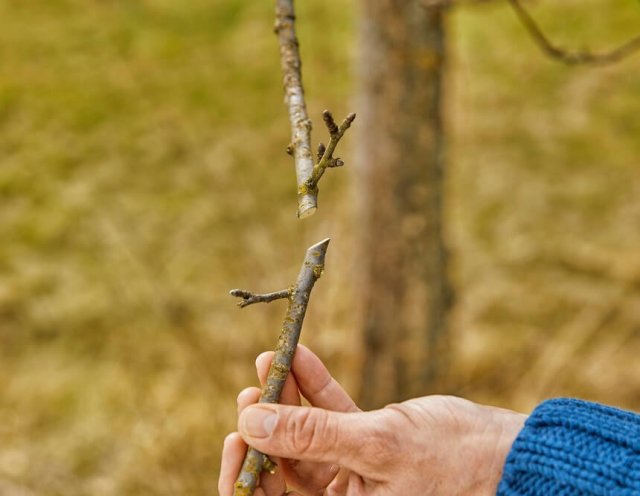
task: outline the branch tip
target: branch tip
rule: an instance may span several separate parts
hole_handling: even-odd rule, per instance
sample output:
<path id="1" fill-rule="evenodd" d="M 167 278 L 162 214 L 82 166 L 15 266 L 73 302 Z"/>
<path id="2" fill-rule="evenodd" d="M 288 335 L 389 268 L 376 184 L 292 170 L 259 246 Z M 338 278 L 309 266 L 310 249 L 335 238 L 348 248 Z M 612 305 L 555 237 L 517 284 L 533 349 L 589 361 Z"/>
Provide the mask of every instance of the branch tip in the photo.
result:
<path id="1" fill-rule="evenodd" d="M 331 137 L 335 135 L 340 131 L 333 117 L 332 113 L 328 110 L 324 110 L 322 114 L 324 122 L 328 129 Z"/>

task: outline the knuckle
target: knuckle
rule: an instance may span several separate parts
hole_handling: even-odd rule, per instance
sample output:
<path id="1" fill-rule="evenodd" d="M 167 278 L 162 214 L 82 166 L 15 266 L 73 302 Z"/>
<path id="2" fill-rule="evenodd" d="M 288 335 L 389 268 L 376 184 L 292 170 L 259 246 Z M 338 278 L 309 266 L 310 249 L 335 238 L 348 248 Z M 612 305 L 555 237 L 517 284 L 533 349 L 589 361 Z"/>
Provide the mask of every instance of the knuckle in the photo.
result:
<path id="1" fill-rule="evenodd" d="M 317 451 L 320 445 L 320 442 L 325 440 L 327 433 L 328 416 L 326 411 L 307 408 L 296 412 L 288 418 L 285 426 L 292 451 L 302 455 Z"/>
<path id="2" fill-rule="evenodd" d="M 401 430 L 392 419 L 387 417 L 386 413 L 383 409 L 383 417 L 371 425 L 366 437 L 362 441 L 361 449 L 372 462 L 374 466 L 379 467 L 383 466 L 387 467 L 396 463 L 400 457 L 398 456 L 404 449 L 403 443 L 398 434 Z"/>

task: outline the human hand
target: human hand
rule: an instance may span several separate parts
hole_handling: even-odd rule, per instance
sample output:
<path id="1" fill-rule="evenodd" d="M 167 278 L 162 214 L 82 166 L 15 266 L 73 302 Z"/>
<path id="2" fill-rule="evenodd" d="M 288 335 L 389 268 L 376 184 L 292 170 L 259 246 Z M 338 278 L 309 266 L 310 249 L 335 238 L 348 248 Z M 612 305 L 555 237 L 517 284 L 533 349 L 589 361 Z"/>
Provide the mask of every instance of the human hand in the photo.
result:
<path id="1" fill-rule="evenodd" d="M 353 401 L 340 385 L 335 381 L 319 358 L 305 346 L 299 345 L 295 353 L 291 371 L 286 380 L 281 397 L 281 404 L 300 406 L 302 394 L 314 407 L 346 413 L 360 411 Z M 282 458 L 275 458 L 278 465 L 275 475 L 263 471 L 255 496 L 279 496 L 286 493 L 287 486 L 297 488 L 301 492 L 288 494 L 319 495 L 336 476 L 341 469 L 338 465 L 330 463 L 321 463 Z M 219 480 L 219 495 L 224 496 L 232 496 L 234 483 L 241 467 L 248 446 L 238 432 L 234 432 L 225 439 L 222 457 L 222 463 Z M 248 406 L 257 402 L 260 395 L 260 388 L 251 387 L 243 390 L 237 397 L 238 415 Z M 274 352 L 264 352 L 256 360 L 256 366 L 261 386 L 265 383 Z"/>
<path id="2" fill-rule="evenodd" d="M 353 409 L 331 411 L 326 407 L 313 408 L 263 404 L 252 406 L 243 405 L 238 424 L 243 439 L 259 450 L 285 459 L 279 479 L 264 474 L 259 496 L 280 496 L 286 493 L 287 483 L 303 495 L 436 495 L 495 495 L 506 457 L 514 440 L 523 426 L 526 416 L 503 409 L 481 406 L 456 397 L 430 396 L 388 406 L 384 409 L 359 414 Z M 232 495 L 233 480 L 238 472 L 244 452 L 238 437 L 230 437 L 225 444 L 220 485 L 221 496 Z M 290 468 L 308 470 L 292 478 Z M 306 368 L 298 367 L 298 375 L 304 378 Z M 307 356 L 318 358 L 306 349 Z"/>

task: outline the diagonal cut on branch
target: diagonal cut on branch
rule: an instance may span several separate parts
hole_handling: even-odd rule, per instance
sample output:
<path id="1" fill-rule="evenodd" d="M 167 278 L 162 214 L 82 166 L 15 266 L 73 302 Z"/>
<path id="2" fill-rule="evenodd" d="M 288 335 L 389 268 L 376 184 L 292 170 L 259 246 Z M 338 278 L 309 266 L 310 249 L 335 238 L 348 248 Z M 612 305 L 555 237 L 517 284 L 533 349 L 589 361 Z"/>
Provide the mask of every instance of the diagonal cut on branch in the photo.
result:
<path id="1" fill-rule="evenodd" d="M 318 182 L 327 167 L 337 167 L 338 159 L 331 161 L 332 148 L 326 161 L 322 163 L 322 157 L 315 165 L 311 147 L 311 134 L 312 124 L 307 112 L 302 82 L 301 65 L 301 60 L 298 41 L 295 30 L 295 16 L 293 0 L 276 0 L 276 20 L 274 30 L 278 37 L 286 105 L 288 109 L 291 128 L 291 142 L 287 148 L 287 153 L 293 156 L 295 165 L 298 191 L 298 217 L 303 218 L 312 215 L 317 208 Z M 349 122 L 333 145 L 333 149 L 355 117 L 355 114 L 351 114 L 344 120 Z M 330 128 L 331 141 L 329 147 L 334 138 Z"/>
<path id="2" fill-rule="evenodd" d="M 237 289 L 233 289 L 228 293 L 232 296 L 240 298 L 242 300 L 238 302 L 238 306 L 242 308 L 255 303 L 269 303 L 275 300 L 287 298 L 291 295 L 291 289 L 288 289 L 270 293 L 262 294 L 256 294 L 245 290 Z"/>
<path id="3" fill-rule="evenodd" d="M 270 369 L 260 397 L 259 403 L 278 403 L 286 379 L 289 373 L 295 352 L 300 336 L 303 322 L 312 289 L 323 272 L 326 253 L 330 240 L 326 239 L 307 249 L 302 266 L 295 284 L 290 290 L 286 290 L 288 299 L 288 306 Z M 259 482 L 261 471 L 266 470 L 273 471 L 275 467 L 265 454 L 249 447 L 239 475 L 234 486 L 234 496 L 252 496 Z M 248 298 L 268 295 L 256 295 L 240 290 L 233 290 L 232 295 L 244 298 L 247 294 Z M 269 295 L 282 295 L 286 291 L 280 291 Z"/>

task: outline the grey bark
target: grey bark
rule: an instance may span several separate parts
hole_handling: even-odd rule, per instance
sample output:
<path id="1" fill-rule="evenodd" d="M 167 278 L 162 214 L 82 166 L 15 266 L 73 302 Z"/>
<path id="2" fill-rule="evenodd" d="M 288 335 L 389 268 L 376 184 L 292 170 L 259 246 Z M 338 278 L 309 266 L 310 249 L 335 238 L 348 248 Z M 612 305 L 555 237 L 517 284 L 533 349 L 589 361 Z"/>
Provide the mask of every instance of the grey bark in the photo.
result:
<path id="1" fill-rule="evenodd" d="M 262 389 L 259 403 L 278 403 L 287 377 L 290 371 L 295 352 L 300 336 L 303 322 L 311 292 L 316 281 L 321 276 L 324 269 L 325 256 L 330 240 L 326 239 L 307 249 L 302 266 L 295 284 L 290 290 L 273 293 L 266 295 L 256 295 L 250 292 L 242 290 L 232 290 L 231 295 L 245 299 L 253 297 L 267 296 L 262 301 L 266 302 L 273 301 L 275 295 L 280 298 L 288 296 L 288 305 L 282 328 L 265 384 Z M 263 453 L 249 447 L 240 473 L 234 486 L 234 496 L 249 496 L 253 494 L 259 482 L 259 478 L 263 469 L 272 471 L 276 468 Z"/>

